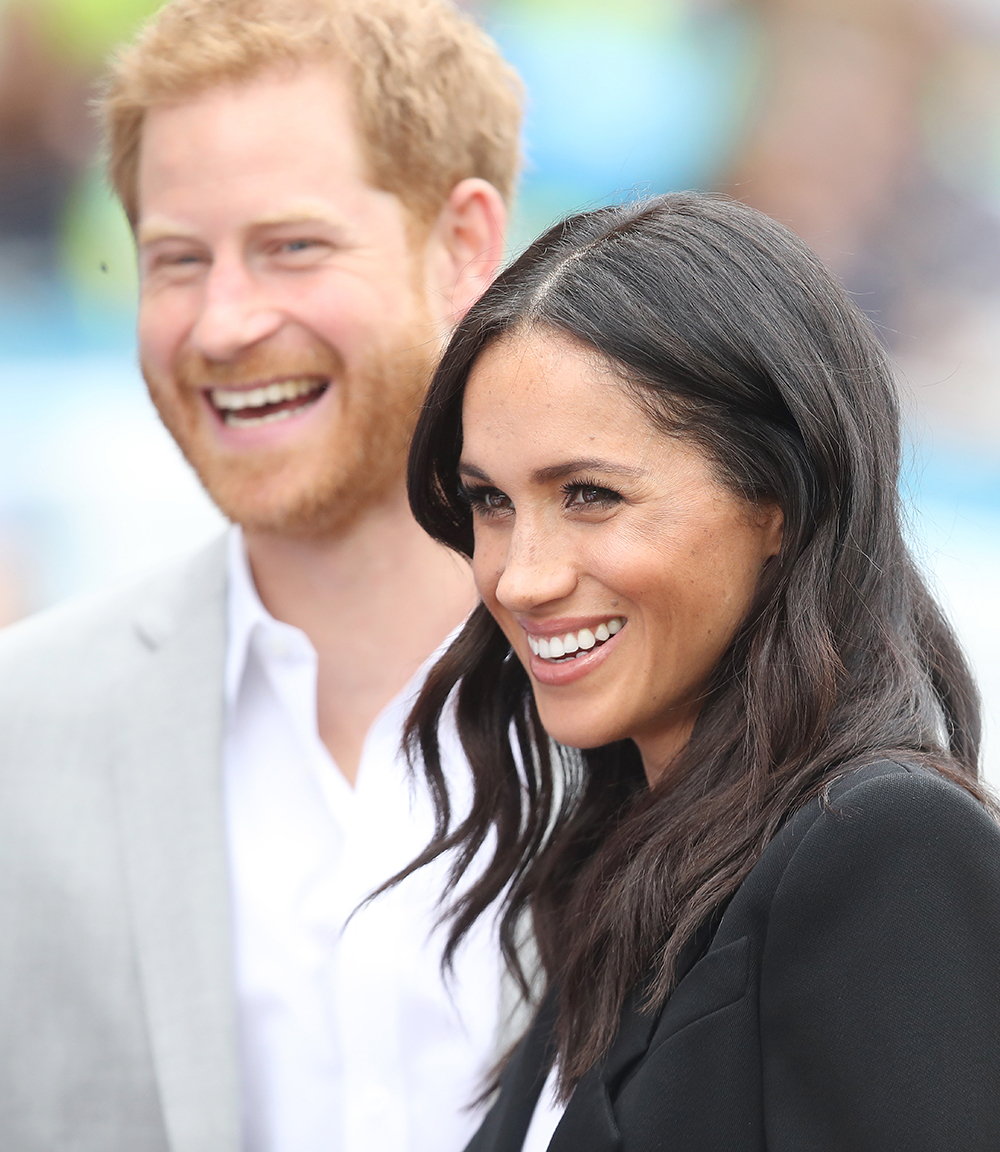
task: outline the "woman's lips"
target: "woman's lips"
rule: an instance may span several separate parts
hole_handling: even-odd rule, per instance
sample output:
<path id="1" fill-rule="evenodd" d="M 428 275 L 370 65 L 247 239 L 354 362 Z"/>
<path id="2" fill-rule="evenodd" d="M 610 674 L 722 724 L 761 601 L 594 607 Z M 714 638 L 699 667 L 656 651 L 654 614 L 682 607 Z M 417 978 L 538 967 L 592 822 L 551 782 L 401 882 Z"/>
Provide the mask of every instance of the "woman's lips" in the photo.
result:
<path id="1" fill-rule="evenodd" d="M 606 642 L 624 626 L 626 620 L 618 615 L 589 626 L 550 634 L 536 634 L 526 628 L 529 646 L 534 654 L 546 659 L 572 658 L 578 651 L 588 651 L 601 644 Z"/>
<path id="2" fill-rule="evenodd" d="M 582 646 L 567 658 L 547 658 L 536 651 L 539 639 L 548 641 L 551 647 L 551 639 L 562 641 L 566 633 L 561 633 L 555 637 L 541 637 L 535 633 L 527 633 L 529 640 L 529 651 L 528 668 L 531 675 L 538 683 L 550 686 L 559 686 L 569 684 L 587 675 L 604 662 L 617 646 L 627 622 L 623 617 L 610 618 L 619 622 L 613 632 L 609 627 L 607 639 L 597 640 L 597 628 L 568 630 L 577 633 L 578 640 L 580 631 L 590 631 L 595 640 L 595 644 Z"/>

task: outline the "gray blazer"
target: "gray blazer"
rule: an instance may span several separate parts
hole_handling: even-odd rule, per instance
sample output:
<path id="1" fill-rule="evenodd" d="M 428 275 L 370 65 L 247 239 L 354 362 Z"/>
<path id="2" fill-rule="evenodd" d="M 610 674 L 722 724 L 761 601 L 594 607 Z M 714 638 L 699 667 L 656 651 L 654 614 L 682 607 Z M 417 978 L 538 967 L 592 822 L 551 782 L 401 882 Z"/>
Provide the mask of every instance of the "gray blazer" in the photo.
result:
<path id="1" fill-rule="evenodd" d="M 225 546 L 221 539 L 199 554 L 131 589 L 48 611 L 0 633 L 0 1149 L 10 1152 L 237 1152 L 240 1142 L 236 1030 L 227 865 L 220 764 L 225 646 Z"/>
<path id="2" fill-rule="evenodd" d="M 226 621 L 226 548 L 224 539 L 132 588 L 57 607 L 0 632 L 0 1151 L 5 1152 L 239 1152 L 241 1137 L 236 1011 L 221 767 Z M 502 982 L 496 1057 L 521 1036 L 532 1014 L 509 977 Z M 521 946 L 530 969 L 534 950 L 527 939 Z"/>

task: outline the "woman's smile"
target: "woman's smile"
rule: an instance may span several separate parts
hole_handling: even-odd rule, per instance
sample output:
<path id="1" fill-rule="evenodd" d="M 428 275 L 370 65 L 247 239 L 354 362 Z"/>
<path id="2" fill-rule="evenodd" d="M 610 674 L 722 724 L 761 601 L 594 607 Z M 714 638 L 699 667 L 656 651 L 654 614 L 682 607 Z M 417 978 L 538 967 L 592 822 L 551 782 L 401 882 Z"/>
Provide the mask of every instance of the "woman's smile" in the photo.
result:
<path id="1" fill-rule="evenodd" d="M 617 615 L 609 620 L 603 620 L 592 627 L 586 626 L 563 633 L 558 623 L 554 630 L 547 633 L 539 631 L 533 632 L 529 627 L 525 627 L 529 646 L 534 654 L 544 659 L 553 661 L 569 659 L 601 646 L 621 630 L 626 621 Z"/>
<path id="2" fill-rule="evenodd" d="M 587 626 L 577 626 L 567 632 L 562 630 L 565 626 L 562 621 L 542 622 L 529 626 L 523 625 L 530 654 L 527 666 L 529 672 L 536 682 L 550 686 L 570 684 L 588 674 L 603 663 L 617 646 L 616 641 L 627 621 L 623 617 L 615 616 Z"/>

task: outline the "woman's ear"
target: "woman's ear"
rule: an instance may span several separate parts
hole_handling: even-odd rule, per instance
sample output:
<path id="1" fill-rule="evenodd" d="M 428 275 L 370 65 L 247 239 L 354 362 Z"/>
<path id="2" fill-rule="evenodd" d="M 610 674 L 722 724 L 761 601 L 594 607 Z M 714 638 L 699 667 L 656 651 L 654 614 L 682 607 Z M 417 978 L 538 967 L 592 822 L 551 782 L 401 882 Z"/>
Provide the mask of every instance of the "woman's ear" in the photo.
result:
<path id="1" fill-rule="evenodd" d="M 779 554 L 782 545 L 784 517 L 782 508 L 776 503 L 765 503 L 758 506 L 759 518 L 758 522 L 764 531 L 764 558 L 769 559 Z"/>
<path id="2" fill-rule="evenodd" d="M 507 219 L 506 206 L 497 189 L 487 181 L 479 178 L 469 178 L 459 182 L 452 190 L 430 233 L 428 259 L 434 263 L 428 269 L 428 277 L 439 302 L 440 317 L 450 327 L 456 325 L 493 280 L 504 258 L 504 231 Z"/>

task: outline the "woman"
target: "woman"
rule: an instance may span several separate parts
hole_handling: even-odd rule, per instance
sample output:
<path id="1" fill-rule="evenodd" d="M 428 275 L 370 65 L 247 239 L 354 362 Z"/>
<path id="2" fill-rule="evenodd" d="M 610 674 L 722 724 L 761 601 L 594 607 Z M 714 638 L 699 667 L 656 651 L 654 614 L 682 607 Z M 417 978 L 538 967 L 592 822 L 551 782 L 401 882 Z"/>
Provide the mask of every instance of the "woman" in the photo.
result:
<path id="1" fill-rule="evenodd" d="M 483 850 L 490 863 L 455 900 L 452 945 L 499 899 L 505 951 L 514 965 L 521 917 L 530 915 L 548 993 L 528 1035 L 506 1063 L 497 1099 L 469 1151 L 511 1152 L 547 1145 L 541 1111 L 525 1140 L 545 1075 L 566 1109 L 549 1145 L 553 1152 L 983 1150 L 1000 1148 L 1000 833 L 977 777 L 978 715 L 974 688 L 955 640 L 915 569 L 901 535 L 897 488 L 900 431 L 891 374 L 867 323 L 811 253 L 785 229 L 742 205 L 688 194 L 579 215 L 553 228 L 499 278 L 461 325 L 436 376 L 416 433 L 409 472 L 415 516 L 435 538 L 471 558 L 482 602 L 428 681 L 407 730 L 436 795 L 440 831 L 415 868 L 444 851 L 458 850 L 457 872 Z M 434 733 L 455 688 L 455 709 L 476 786 L 472 808 L 454 827 Z"/>

